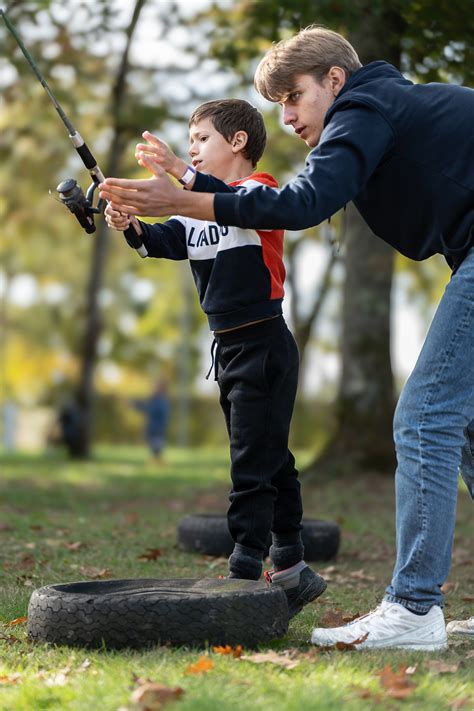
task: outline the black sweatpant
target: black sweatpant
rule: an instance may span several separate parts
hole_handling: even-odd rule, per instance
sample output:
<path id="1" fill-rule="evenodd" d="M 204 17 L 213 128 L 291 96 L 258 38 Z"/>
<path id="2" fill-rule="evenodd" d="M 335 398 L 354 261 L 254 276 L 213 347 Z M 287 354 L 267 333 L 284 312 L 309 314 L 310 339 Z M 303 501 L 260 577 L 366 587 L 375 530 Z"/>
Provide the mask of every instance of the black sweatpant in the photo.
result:
<path id="1" fill-rule="evenodd" d="M 258 577 L 256 570 L 245 573 L 246 562 L 237 558 L 251 556 L 260 566 L 270 529 L 273 533 L 273 540 L 291 548 L 293 560 L 289 561 L 290 566 L 302 558 L 301 531 L 302 506 L 299 481 L 294 458 L 288 447 L 289 430 L 297 388 L 299 361 L 297 346 L 282 316 L 223 334 L 214 334 L 217 342 L 218 382 L 220 390 L 220 403 L 224 413 L 230 441 L 232 487 L 228 515 L 229 530 L 236 545 L 231 561 L 231 572 L 241 577 Z"/>

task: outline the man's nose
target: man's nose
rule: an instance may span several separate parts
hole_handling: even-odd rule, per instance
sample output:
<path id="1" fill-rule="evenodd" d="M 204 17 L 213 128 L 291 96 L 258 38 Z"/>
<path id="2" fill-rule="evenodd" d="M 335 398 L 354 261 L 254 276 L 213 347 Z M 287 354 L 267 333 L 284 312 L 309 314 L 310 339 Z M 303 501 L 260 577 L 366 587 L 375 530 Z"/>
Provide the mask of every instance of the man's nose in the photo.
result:
<path id="1" fill-rule="evenodd" d="M 283 109 L 283 121 L 284 125 L 290 125 L 295 123 L 297 118 L 296 115 L 295 110 L 291 107 L 284 106 Z"/>

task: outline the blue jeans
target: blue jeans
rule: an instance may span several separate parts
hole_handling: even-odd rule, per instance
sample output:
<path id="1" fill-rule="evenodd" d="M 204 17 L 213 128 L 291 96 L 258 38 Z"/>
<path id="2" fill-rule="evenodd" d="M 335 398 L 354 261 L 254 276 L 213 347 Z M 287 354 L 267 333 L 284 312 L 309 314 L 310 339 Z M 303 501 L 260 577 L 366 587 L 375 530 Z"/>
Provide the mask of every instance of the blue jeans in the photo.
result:
<path id="1" fill-rule="evenodd" d="M 416 365 L 402 392 L 395 412 L 394 433 L 398 464 L 396 474 L 396 501 L 397 557 L 391 585 L 387 588 L 385 598 L 418 612 L 426 612 L 434 605 L 442 606 L 443 596 L 440 588 L 447 578 L 450 567 L 454 532 L 458 483 L 458 474 L 460 470 L 472 496 L 474 479 L 474 248 L 472 248 L 447 286 L 431 325 Z"/>

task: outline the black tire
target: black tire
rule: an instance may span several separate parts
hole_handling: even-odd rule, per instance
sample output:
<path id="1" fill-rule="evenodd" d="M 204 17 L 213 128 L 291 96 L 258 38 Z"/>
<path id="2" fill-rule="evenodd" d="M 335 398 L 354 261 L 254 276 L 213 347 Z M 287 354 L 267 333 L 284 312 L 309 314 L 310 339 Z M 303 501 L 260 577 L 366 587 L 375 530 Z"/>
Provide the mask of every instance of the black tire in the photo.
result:
<path id="1" fill-rule="evenodd" d="M 177 533 L 179 546 L 183 550 L 189 552 L 197 552 L 213 556 L 229 556 L 232 552 L 234 544 L 228 529 L 226 516 L 219 514 L 197 514 L 184 517 L 179 523 Z M 327 561 L 334 557 L 338 552 L 340 541 L 340 529 L 336 522 L 307 519 L 303 519 L 302 539 L 305 550 L 304 556 L 306 561 Z M 268 548 L 272 540 L 269 536 Z"/>
<path id="2" fill-rule="evenodd" d="M 288 608 L 285 594 L 281 588 L 272 588 L 262 582 L 232 579 L 183 579 L 175 580 L 137 579 L 71 583 L 46 586 L 32 592 L 28 611 L 28 635 L 32 640 L 70 646 L 116 648 L 141 648 L 161 644 L 193 646 L 239 644 L 245 647 L 251 647 L 284 635 L 288 628 Z"/>

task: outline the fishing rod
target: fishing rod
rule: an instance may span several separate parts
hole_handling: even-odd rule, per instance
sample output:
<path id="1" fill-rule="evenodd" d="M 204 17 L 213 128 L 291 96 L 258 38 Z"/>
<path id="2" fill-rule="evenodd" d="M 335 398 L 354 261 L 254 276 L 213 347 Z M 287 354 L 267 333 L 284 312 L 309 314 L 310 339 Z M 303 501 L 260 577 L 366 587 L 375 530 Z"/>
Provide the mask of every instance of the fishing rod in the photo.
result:
<path id="1" fill-rule="evenodd" d="M 93 181 L 85 194 L 75 179 L 71 178 L 62 181 L 56 188 L 61 202 L 74 214 L 85 231 L 90 234 L 95 232 L 94 215 L 102 212 L 105 205 L 104 199 L 98 199 L 97 206 L 93 207 L 94 193 L 97 187 L 105 178 L 93 155 L 82 137 L 69 120 L 33 59 L 4 10 L 0 8 L 0 15 L 3 19 L 7 28 L 14 38 L 31 68 L 48 95 L 56 110 L 68 131 L 69 138 L 91 176 Z M 146 257 L 148 253 L 140 237 L 133 226 L 129 226 L 123 233 L 128 244 L 138 252 L 141 257 Z"/>

